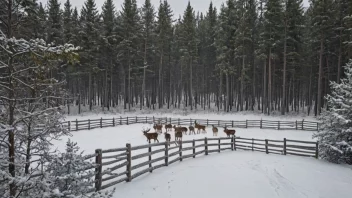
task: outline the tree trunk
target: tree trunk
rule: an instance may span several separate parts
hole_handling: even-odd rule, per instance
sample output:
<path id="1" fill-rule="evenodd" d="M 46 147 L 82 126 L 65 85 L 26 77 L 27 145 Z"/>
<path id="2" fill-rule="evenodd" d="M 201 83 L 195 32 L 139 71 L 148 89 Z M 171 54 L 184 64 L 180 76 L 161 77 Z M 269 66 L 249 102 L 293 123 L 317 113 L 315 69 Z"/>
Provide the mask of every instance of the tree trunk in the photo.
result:
<path id="1" fill-rule="evenodd" d="M 285 115 L 285 113 L 286 107 L 285 109 L 286 101 L 286 75 L 287 57 L 287 26 L 287 22 L 285 19 L 285 29 L 284 46 L 284 57 L 283 74 L 283 78 L 282 93 L 281 110 L 281 115 Z"/>
<path id="2" fill-rule="evenodd" d="M 318 85 L 317 108 L 317 115 L 320 115 L 321 111 L 322 103 L 322 92 L 323 86 L 322 86 L 323 68 L 323 62 L 324 44 L 324 35 L 322 35 L 320 43 L 320 51 L 319 66 L 319 70 Z"/>

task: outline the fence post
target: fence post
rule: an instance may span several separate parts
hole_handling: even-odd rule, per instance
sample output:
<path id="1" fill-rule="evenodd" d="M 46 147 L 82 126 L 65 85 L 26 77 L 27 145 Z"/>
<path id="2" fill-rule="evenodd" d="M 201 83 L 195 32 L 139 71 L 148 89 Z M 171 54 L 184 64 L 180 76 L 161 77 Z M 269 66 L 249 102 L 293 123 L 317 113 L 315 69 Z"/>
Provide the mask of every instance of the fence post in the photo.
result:
<path id="1" fill-rule="evenodd" d="M 128 115 L 127 118 L 127 125 L 129 125 Z"/>
<path id="2" fill-rule="evenodd" d="M 71 131 L 71 121 L 68 121 L 68 131 Z"/>
<path id="3" fill-rule="evenodd" d="M 168 166 L 169 164 L 168 160 L 169 156 L 168 152 L 169 148 L 168 149 L 169 144 L 170 143 L 166 141 L 165 144 L 165 166 Z"/>
<path id="4" fill-rule="evenodd" d="M 234 143 L 233 141 L 234 147 L 235 152 L 236 150 L 236 138 L 234 138 Z M 234 136 L 233 135 L 233 137 L 234 137 Z"/>
<path id="5" fill-rule="evenodd" d="M 232 121 L 232 127 L 234 127 L 234 121 Z"/>
<path id="6" fill-rule="evenodd" d="M 316 142 L 316 149 L 315 154 L 315 158 L 318 159 L 319 153 L 319 149 L 318 148 L 319 144 L 320 143 Z"/>
<path id="7" fill-rule="evenodd" d="M 115 128 L 115 118 L 113 116 L 113 125 Z"/>
<path id="8" fill-rule="evenodd" d="M 193 158 L 195 158 L 195 149 L 196 151 L 195 145 L 195 141 L 194 138 L 192 143 L 193 151 Z"/>
<path id="9" fill-rule="evenodd" d="M 207 138 L 206 136 L 204 140 L 205 150 L 205 155 L 208 155 L 208 147 L 207 142 Z"/>
<path id="10" fill-rule="evenodd" d="M 298 121 L 296 119 L 296 130 L 298 130 Z"/>
<path id="11" fill-rule="evenodd" d="M 303 131 L 304 128 L 304 118 L 302 121 L 302 126 L 301 127 Z"/>
<path id="12" fill-rule="evenodd" d="M 122 125 L 122 117 L 120 115 L 120 125 Z"/>
<path id="13" fill-rule="evenodd" d="M 100 128 L 102 128 L 102 117 L 100 120 Z"/>
<path id="14" fill-rule="evenodd" d="M 220 120 L 218 120 L 218 126 L 220 126 Z M 225 123 L 225 125 L 226 125 L 226 124 Z"/>
<path id="15" fill-rule="evenodd" d="M 76 131 L 78 131 L 78 120 L 76 118 Z"/>
<path id="16" fill-rule="evenodd" d="M 221 144 L 220 146 L 221 142 L 221 139 L 219 137 L 218 143 L 218 147 L 219 151 L 218 151 L 220 154 Z"/>
<path id="17" fill-rule="evenodd" d="M 180 125 L 180 118 L 178 118 L 178 125 Z"/>
<path id="18" fill-rule="evenodd" d="M 254 138 L 252 138 L 252 151 L 254 151 Z"/>
<path id="19" fill-rule="evenodd" d="M 268 139 L 265 139 L 265 144 L 266 154 L 268 154 L 269 153 L 268 148 Z"/>
<path id="20" fill-rule="evenodd" d="M 147 115 L 146 117 L 146 123 L 145 121 L 146 125 L 148 122 Z"/>
<path id="21" fill-rule="evenodd" d="M 319 131 L 319 123 L 317 121 L 317 131 Z"/>
<path id="22" fill-rule="evenodd" d="M 155 123 L 155 119 L 153 115 L 153 125 Z"/>
<path id="23" fill-rule="evenodd" d="M 246 128 L 248 128 L 248 120 L 246 120 Z"/>
<path id="24" fill-rule="evenodd" d="M 184 160 L 182 158 L 182 141 L 181 139 L 179 146 L 179 153 L 180 161 Z"/>
<path id="25" fill-rule="evenodd" d="M 280 130 L 280 121 L 278 121 L 278 130 Z"/>
<path id="26" fill-rule="evenodd" d="M 136 122 L 134 123 L 138 123 L 138 119 L 136 115 Z"/>
<path id="27" fill-rule="evenodd" d="M 96 192 L 101 190 L 102 182 L 102 150 L 100 149 L 96 149 L 95 151 L 96 157 L 96 161 L 97 167 L 95 169 L 95 190 Z"/>
<path id="28" fill-rule="evenodd" d="M 208 122 L 209 122 L 207 118 L 207 127 L 209 125 Z"/>
<path id="29" fill-rule="evenodd" d="M 284 151 L 283 150 L 284 154 L 285 156 L 286 154 L 286 138 L 284 138 L 284 149 L 283 147 Z"/>
<path id="30" fill-rule="evenodd" d="M 131 144 L 128 144 L 127 142 L 126 146 L 127 152 L 127 157 L 126 155 L 127 159 L 126 172 L 127 172 L 126 174 L 127 178 L 126 182 L 130 182 L 132 180 L 131 175 L 131 160 L 132 162 L 131 157 Z"/>
<path id="31" fill-rule="evenodd" d="M 169 124 L 172 124 L 172 118 L 170 116 L 169 120 Z"/>
<path id="32" fill-rule="evenodd" d="M 234 136 L 232 136 L 231 141 L 231 149 L 233 152 L 234 148 Z"/>
<path id="33" fill-rule="evenodd" d="M 260 121 L 260 127 L 262 130 L 262 118 Z"/>
<path id="34" fill-rule="evenodd" d="M 92 129 L 90 127 L 90 119 L 88 119 L 88 130 Z"/>
<path id="35" fill-rule="evenodd" d="M 152 159 L 152 155 L 151 154 L 152 150 L 152 146 L 149 144 L 148 150 L 149 154 L 148 158 L 149 160 L 149 161 L 150 163 Z M 152 165 L 153 164 L 149 163 L 149 168 L 153 167 L 152 166 Z M 152 169 L 148 172 L 152 173 L 154 171 Z"/>

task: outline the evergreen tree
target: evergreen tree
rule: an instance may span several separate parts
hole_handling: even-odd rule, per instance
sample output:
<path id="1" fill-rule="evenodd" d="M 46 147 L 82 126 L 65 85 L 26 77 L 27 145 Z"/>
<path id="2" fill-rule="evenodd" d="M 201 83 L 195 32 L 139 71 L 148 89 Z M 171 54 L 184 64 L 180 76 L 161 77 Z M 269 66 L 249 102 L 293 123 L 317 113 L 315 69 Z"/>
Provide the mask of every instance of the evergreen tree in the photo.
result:
<path id="1" fill-rule="evenodd" d="M 63 31 L 62 22 L 62 13 L 60 7 L 60 2 L 59 4 L 58 0 L 49 0 L 47 6 L 48 6 L 48 10 L 47 29 L 47 37 L 48 35 L 47 42 L 52 43 L 50 42 L 54 42 L 56 45 L 64 43 L 63 42 L 63 38 L 62 29 Z"/>
<path id="2" fill-rule="evenodd" d="M 70 0 L 67 0 L 65 4 L 64 4 L 63 21 L 63 26 L 64 42 L 67 43 L 71 43 L 73 34 L 72 29 L 72 12 Z"/>
<path id="3" fill-rule="evenodd" d="M 132 93 L 132 83 L 131 83 L 133 75 L 136 73 L 136 67 L 138 66 L 140 59 L 140 55 L 139 57 L 140 50 L 139 46 L 141 29 L 139 13 L 137 7 L 136 0 L 125 0 L 122 7 L 121 16 L 121 24 L 122 40 L 118 46 L 119 52 L 119 61 L 122 67 L 124 78 L 126 78 L 126 72 L 127 74 L 127 82 L 128 86 L 124 85 L 125 107 L 128 102 L 128 109 L 130 110 L 133 104 Z M 124 83 L 126 82 L 124 79 Z"/>
<path id="4" fill-rule="evenodd" d="M 272 76 L 275 71 L 273 71 L 272 66 L 278 60 L 279 54 L 281 50 L 280 47 L 280 43 L 282 36 L 282 29 L 283 25 L 282 18 L 283 20 L 282 10 L 283 12 L 281 1 L 279 0 L 268 0 L 265 6 L 266 8 L 264 15 L 265 17 L 265 23 L 264 21 L 265 28 L 264 33 L 266 45 L 266 49 L 268 54 L 268 107 L 268 114 L 273 110 L 272 101 L 272 86 L 273 80 Z"/>
<path id="5" fill-rule="evenodd" d="M 189 2 L 184 14 L 182 22 L 182 50 L 189 73 L 189 77 L 188 86 L 189 84 L 188 93 L 188 101 L 190 106 L 192 111 L 193 107 L 193 73 L 194 63 L 196 55 L 196 24 L 194 12 L 192 7 Z"/>
<path id="6" fill-rule="evenodd" d="M 145 105 L 146 89 L 147 69 L 151 66 L 153 59 L 153 54 L 154 56 L 156 55 L 152 52 L 156 49 L 154 49 L 155 42 L 154 44 L 155 34 L 154 36 L 155 30 L 155 13 L 154 8 L 151 3 L 150 0 L 146 0 L 143 6 L 141 11 L 142 31 L 144 46 L 141 48 L 145 51 L 143 51 L 143 82 L 142 87 L 141 102 L 140 106 L 141 110 L 144 105 Z"/>
<path id="7" fill-rule="evenodd" d="M 329 108 L 329 110 L 323 112 L 319 119 L 322 121 L 322 125 L 319 131 L 314 134 L 314 137 L 318 138 L 319 144 L 319 153 L 322 158 L 335 163 L 343 163 L 352 164 L 352 136 L 350 131 L 352 126 L 351 124 L 352 116 L 351 111 L 352 113 L 352 59 L 347 64 L 345 68 L 345 72 L 346 78 L 342 79 L 340 84 L 335 82 L 331 82 L 332 93 L 326 97 Z"/>

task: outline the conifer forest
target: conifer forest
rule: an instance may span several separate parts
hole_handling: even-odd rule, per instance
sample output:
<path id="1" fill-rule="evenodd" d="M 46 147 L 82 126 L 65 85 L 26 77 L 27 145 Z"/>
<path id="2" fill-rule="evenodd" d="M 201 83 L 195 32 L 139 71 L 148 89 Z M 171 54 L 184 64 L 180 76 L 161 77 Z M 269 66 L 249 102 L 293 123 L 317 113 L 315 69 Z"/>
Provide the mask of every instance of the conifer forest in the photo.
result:
<path id="1" fill-rule="evenodd" d="M 53 67 L 45 75 L 55 76 L 64 82 L 61 87 L 65 90 L 65 103 L 72 105 L 80 104 L 90 109 L 98 107 L 106 110 L 119 107 L 127 110 L 134 109 L 205 109 L 213 109 L 219 111 L 260 111 L 267 114 L 277 111 L 283 114 L 290 112 L 304 112 L 311 115 L 319 115 L 322 108 L 329 108 L 324 97 L 331 92 L 329 86 L 330 81 L 339 82 L 344 76 L 343 67 L 352 57 L 352 0 L 311 0 L 308 8 L 303 6 L 302 0 L 228 0 L 220 7 L 216 7 L 211 3 L 205 13 L 199 12 L 189 2 L 182 16 L 175 16 L 167 0 L 162 0 L 157 7 L 148 0 L 141 6 L 137 6 L 136 0 L 124 0 L 122 5 L 114 5 L 113 0 L 106 0 L 102 8 L 97 8 L 95 0 L 86 0 L 82 8 L 73 7 L 70 1 L 49 0 L 45 5 L 34 0 L 1 0 L 0 13 L 0 30 L 8 38 L 41 39 L 53 46 L 71 44 L 77 48 L 77 54 L 69 56 L 68 60 L 61 60 L 60 67 Z M 7 83 L 0 83 L 0 92 L 8 90 Z M 6 68 L 0 65 L 0 77 L 7 72 Z M 0 61 L 8 61 L 1 49 Z"/>

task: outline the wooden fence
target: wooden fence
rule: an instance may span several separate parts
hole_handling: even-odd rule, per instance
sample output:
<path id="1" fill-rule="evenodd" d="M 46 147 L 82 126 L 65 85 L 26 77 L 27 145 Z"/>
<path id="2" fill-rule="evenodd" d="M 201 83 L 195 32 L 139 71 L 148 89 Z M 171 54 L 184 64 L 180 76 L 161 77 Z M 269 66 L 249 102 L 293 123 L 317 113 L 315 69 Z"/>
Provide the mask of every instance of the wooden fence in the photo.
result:
<path id="1" fill-rule="evenodd" d="M 171 147 L 167 142 L 137 146 L 133 146 L 129 144 L 122 148 L 111 149 L 107 150 L 97 149 L 93 155 L 89 155 L 87 158 L 95 159 L 96 166 L 94 166 L 95 176 L 94 180 L 95 182 L 95 191 L 106 189 L 124 181 L 129 182 L 138 177 L 147 173 L 151 173 L 155 170 L 162 167 L 168 166 L 174 163 L 183 161 L 188 158 L 194 158 L 200 155 L 208 155 L 212 153 L 220 153 L 221 151 L 228 150 L 234 151 L 239 149 L 244 150 L 263 152 L 267 154 L 294 155 L 318 158 L 318 142 L 291 140 L 287 139 L 279 140 L 274 140 L 233 137 L 231 138 L 208 138 L 183 141 L 178 146 L 171 141 Z"/>
<path id="2" fill-rule="evenodd" d="M 194 125 L 195 120 L 199 124 L 209 126 L 213 125 L 220 127 L 228 126 L 226 127 L 247 128 L 254 128 L 284 130 L 296 130 L 315 131 L 319 131 L 319 123 L 315 122 L 302 120 L 303 121 L 281 121 L 259 120 L 245 120 L 243 121 L 225 120 L 194 119 L 167 118 L 147 117 L 118 117 L 120 118 L 96 119 L 80 120 L 68 121 L 64 122 L 64 123 L 70 131 L 88 130 L 98 128 L 113 127 L 119 125 L 127 125 L 139 123 L 151 124 L 156 123 L 178 125 L 187 125 L 185 126 Z"/>

